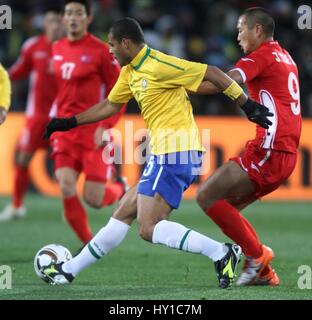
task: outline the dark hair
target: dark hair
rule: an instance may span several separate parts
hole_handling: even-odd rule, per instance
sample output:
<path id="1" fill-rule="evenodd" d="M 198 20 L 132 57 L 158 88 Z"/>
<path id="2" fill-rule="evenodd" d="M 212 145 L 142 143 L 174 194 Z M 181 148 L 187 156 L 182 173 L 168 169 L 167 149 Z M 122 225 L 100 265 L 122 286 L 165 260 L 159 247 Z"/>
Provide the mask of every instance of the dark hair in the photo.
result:
<path id="1" fill-rule="evenodd" d="M 64 3 L 64 8 L 65 10 L 65 6 L 70 3 L 77 3 L 82 4 L 85 8 L 88 16 L 92 15 L 91 14 L 92 8 L 92 0 L 65 0 Z"/>
<path id="2" fill-rule="evenodd" d="M 135 43 L 140 44 L 145 42 L 144 38 L 144 34 L 142 29 L 138 22 L 135 19 L 127 17 L 122 19 L 121 19 L 114 23 L 110 29 L 110 33 L 112 34 L 113 38 L 120 42 L 124 38 L 129 39 Z"/>
<path id="3" fill-rule="evenodd" d="M 257 24 L 261 25 L 262 26 L 264 31 L 267 36 L 272 36 L 274 35 L 275 25 L 274 19 L 272 17 L 268 12 L 268 11 L 261 7 L 254 7 L 247 9 L 243 12 L 242 16 L 246 16 L 246 22 L 248 26 L 248 28 L 252 28 Z"/>

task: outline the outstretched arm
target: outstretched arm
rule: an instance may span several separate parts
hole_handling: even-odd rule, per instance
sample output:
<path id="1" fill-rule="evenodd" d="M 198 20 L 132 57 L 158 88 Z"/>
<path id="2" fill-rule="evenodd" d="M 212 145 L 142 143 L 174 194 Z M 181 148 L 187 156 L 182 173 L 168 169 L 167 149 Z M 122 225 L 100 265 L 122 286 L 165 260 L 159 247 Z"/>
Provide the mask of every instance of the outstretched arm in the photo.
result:
<path id="1" fill-rule="evenodd" d="M 195 92 L 198 94 L 208 95 L 211 94 L 217 94 L 222 92 L 223 91 L 211 82 L 206 80 L 200 84 L 200 85 L 197 91 Z M 231 79 L 235 81 L 239 84 L 243 84 L 243 79 L 240 73 L 236 70 L 230 70 L 227 74 Z"/>
<path id="2" fill-rule="evenodd" d="M 118 104 L 109 102 L 106 98 L 105 100 L 100 102 L 87 110 L 75 116 L 77 123 L 77 125 L 81 125 L 100 121 L 108 118 L 114 115 L 120 111 L 123 105 L 124 104 Z"/>
<path id="3" fill-rule="evenodd" d="M 68 118 L 55 118 L 51 120 L 47 126 L 45 131 L 44 138 L 49 138 L 52 133 L 56 131 L 67 131 L 77 126 L 97 122 L 103 120 L 112 116 L 119 112 L 123 105 L 124 104 L 110 103 L 106 98 L 105 100 L 97 104 L 85 111 L 75 116 Z"/>
<path id="4" fill-rule="evenodd" d="M 233 100 L 237 101 L 239 105 L 246 115 L 249 120 L 258 124 L 267 130 L 272 123 L 268 118 L 269 117 L 273 116 L 273 115 L 268 108 L 248 98 L 239 84 L 228 75 L 222 72 L 219 68 L 212 66 L 208 66 L 207 70 L 204 77 L 204 80 L 197 91 L 197 93 L 206 94 L 220 93 L 221 92 L 226 95 Z M 233 70 L 230 74 L 237 78 L 239 83 L 243 83 L 243 80 L 240 75 L 241 74 L 237 75 L 238 72 Z"/>

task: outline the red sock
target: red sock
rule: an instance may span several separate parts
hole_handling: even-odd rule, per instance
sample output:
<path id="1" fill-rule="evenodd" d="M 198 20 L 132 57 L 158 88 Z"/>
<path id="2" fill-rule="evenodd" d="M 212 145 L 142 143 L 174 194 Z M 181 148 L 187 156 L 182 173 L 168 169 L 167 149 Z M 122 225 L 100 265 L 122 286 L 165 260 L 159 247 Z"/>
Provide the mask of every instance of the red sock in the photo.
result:
<path id="1" fill-rule="evenodd" d="M 15 171 L 14 186 L 13 197 L 12 201 L 15 208 L 18 208 L 22 206 L 23 202 L 24 196 L 28 188 L 29 182 L 29 176 L 28 169 L 27 167 L 17 166 Z"/>
<path id="2" fill-rule="evenodd" d="M 241 215 L 237 209 L 224 200 L 220 200 L 214 204 L 211 208 L 206 211 L 206 213 L 222 230 L 226 235 L 242 247 L 242 249 L 245 255 L 256 258 L 260 257 L 262 253 L 261 243 L 260 243 L 255 231 L 246 219 Z"/>
<path id="3" fill-rule="evenodd" d="M 75 232 L 81 241 L 85 244 L 91 240 L 93 236 L 88 223 L 88 218 L 84 208 L 81 203 L 78 197 L 76 195 L 70 198 L 63 198 L 63 204 L 65 212 L 65 217 L 67 221 L 71 227 Z"/>
<path id="4" fill-rule="evenodd" d="M 117 183 L 106 185 L 105 188 L 105 192 L 103 201 L 102 206 L 103 207 L 114 204 L 115 202 L 119 200 L 124 193 L 124 187 L 121 183 L 115 182 Z"/>
<path id="5" fill-rule="evenodd" d="M 260 244 L 260 241 L 256 232 L 252 225 L 250 224 L 248 220 L 244 218 L 244 221 L 245 225 L 254 236 Z M 265 275 L 269 273 L 270 272 L 270 268 L 267 266 L 266 266 L 261 273 L 261 275 Z"/>

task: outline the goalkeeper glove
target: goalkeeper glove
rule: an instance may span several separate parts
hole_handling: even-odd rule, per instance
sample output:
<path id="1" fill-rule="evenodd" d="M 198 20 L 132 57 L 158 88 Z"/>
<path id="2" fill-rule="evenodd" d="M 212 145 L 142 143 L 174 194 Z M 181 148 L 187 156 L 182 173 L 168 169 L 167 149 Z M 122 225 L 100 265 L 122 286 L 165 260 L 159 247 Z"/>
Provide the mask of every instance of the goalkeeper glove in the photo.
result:
<path id="1" fill-rule="evenodd" d="M 53 132 L 60 131 L 67 131 L 77 126 L 77 121 L 75 117 L 70 117 L 72 118 L 54 118 L 50 121 L 46 127 L 46 129 L 43 137 L 45 138 L 43 139 L 48 139 L 51 135 Z"/>
<path id="2" fill-rule="evenodd" d="M 266 129 L 268 129 L 271 124 L 272 126 L 272 122 L 267 118 L 273 116 L 273 113 L 269 112 L 269 109 L 266 107 L 248 98 L 247 102 L 243 105 L 242 104 L 241 108 L 245 113 L 247 117 L 250 121 L 258 124 L 262 127 Z"/>

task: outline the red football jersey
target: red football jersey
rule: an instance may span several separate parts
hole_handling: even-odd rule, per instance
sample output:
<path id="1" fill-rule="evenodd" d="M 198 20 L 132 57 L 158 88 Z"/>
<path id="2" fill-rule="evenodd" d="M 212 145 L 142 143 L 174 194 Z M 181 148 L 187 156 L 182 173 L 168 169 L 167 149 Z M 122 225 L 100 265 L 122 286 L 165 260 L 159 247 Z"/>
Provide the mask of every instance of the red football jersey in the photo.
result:
<path id="1" fill-rule="evenodd" d="M 99 39 L 88 33 L 81 39 L 77 41 L 69 41 L 66 37 L 54 43 L 53 48 L 53 68 L 57 83 L 58 89 L 57 97 L 55 103 L 55 109 L 51 113 L 52 116 L 63 117 L 70 117 L 82 112 L 102 100 L 108 95 L 118 78 L 120 70 L 119 64 L 109 52 L 108 46 Z M 61 132 L 53 134 L 53 138 L 58 138 L 63 137 L 71 140 L 86 147 L 93 147 L 94 143 L 94 132 L 99 125 L 108 128 L 113 127 L 125 110 L 125 106 L 119 113 L 112 117 L 101 122 L 82 126 L 73 129 L 67 132 Z"/>
<path id="2" fill-rule="evenodd" d="M 29 117 L 37 116 L 42 117 L 42 116 L 47 117 L 51 108 L 56 95 L 56 85 L 54 79 L 51 60 L 52 54 L 52 44 L 50 43 L 45 35 L 41 35 L 28 39 L 23 45 L 20 57 L 17 61 L 9 70 L 10 77 L 13 81 L 22 79 L 30 75 L 30 83 L 29 92 L 26 110 L 26 115 Z"/>
<path id="3" fill-rule="evenodd" d="M 282 48 L 277 41 L 266 41 L 259 48 L 250 54 L 242 58 L 237 62 L 235 70 L 238 70 L 246 83 L 250 95 L 252 99 L 268 107 L 274 116 L 269 118 L 274 124 L 267 130 L 257 125 L 256 137 L 252 142 L 266 149 L 270 149 L 294 153 L 296 153 L 300 137 L 302 120 L 301 115 L 299 83 L 297 66 L 288 52 Z"/>

